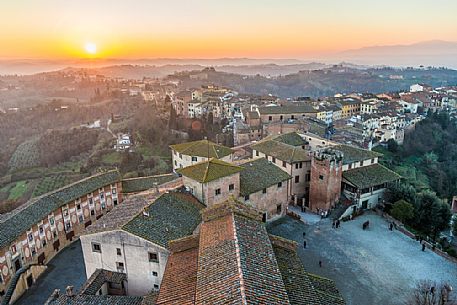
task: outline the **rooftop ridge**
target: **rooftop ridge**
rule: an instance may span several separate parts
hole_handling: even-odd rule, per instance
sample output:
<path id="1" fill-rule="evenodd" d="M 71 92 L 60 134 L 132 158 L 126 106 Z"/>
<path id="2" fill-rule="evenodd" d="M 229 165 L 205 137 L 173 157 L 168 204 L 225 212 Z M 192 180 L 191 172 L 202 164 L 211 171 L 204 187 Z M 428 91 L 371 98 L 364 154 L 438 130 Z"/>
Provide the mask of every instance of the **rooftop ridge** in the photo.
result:
<path id="1" fill-rule="evenodd" d="M 203 221 L 206 222 L 226 216 L 236 214 L 254 220 L 261 222 L 262 216 L 260 212 L 255 209 L 241 203 L 236 200 L 232 197 L 223 202 L 216 204 L 201 211 Z"/>

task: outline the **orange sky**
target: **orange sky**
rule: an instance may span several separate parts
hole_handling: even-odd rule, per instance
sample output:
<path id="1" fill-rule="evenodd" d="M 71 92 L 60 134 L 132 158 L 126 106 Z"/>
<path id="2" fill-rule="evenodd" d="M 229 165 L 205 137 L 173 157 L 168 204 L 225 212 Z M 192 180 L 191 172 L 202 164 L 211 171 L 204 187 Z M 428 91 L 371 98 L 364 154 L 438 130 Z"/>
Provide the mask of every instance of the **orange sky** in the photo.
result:
<path id="1" fill-rule="evenodd" d="M 203 58 L 232 57 L 309 58 L 332 52 L 375 45 L 405 44 L 434 39 L 457 41 L 457 0 L 389 0 L 379 1 L 357 0 L 321 0 L 317 1 L 299 0 L 232 0 L 228 1 L 216 0 L 137 0 L 129 1 L 87 0 L 71 1 L 45 0 L 16 0 L 0 2 L 0 58 L 34 58 L 72 58 L 91 57 L 84 51 L 84 45 L 89 42 L 96 43 L 98 51 L 96 57 L 107 58 L 153 58 L 160 57 Z"/>

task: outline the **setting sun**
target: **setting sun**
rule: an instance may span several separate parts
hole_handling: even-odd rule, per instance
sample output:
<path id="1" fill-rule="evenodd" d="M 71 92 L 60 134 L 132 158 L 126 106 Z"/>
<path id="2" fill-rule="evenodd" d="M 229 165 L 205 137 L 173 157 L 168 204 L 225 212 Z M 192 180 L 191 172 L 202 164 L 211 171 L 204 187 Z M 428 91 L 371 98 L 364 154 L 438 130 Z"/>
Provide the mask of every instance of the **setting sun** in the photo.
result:
<path id="1" fill-rule="evenodd" d="M 88 54 L 95 55 L 97 52 L 97 47 L 95 43 L 86 43 L 85 46 L 85 50 Z"/>

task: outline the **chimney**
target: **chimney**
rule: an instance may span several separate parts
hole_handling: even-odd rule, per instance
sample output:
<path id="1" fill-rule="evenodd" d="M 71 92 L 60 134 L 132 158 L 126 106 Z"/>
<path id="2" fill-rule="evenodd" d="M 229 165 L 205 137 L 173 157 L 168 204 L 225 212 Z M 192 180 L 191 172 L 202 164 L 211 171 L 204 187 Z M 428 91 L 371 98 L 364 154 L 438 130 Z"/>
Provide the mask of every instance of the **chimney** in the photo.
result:
<path id="1" fill-rule="evenodd" d="M 149 217 L 149 211 L 146 210 L 146 206 L 143 210 L 143 216 L 145 217 Z"/>
<path id="2" fill-rule="evenodd" d="M 52 294 L 51 297 L 53 299 L 58 299 L 60 295 L 60 291 L 59 289 L 55 289 Z"/>
<path id="3" fill-rule="evenodd" d="M 73 296 L 73 292 L 74 286 L 67 286 L 66 289 L 66 295 L 70 297 Z"/>

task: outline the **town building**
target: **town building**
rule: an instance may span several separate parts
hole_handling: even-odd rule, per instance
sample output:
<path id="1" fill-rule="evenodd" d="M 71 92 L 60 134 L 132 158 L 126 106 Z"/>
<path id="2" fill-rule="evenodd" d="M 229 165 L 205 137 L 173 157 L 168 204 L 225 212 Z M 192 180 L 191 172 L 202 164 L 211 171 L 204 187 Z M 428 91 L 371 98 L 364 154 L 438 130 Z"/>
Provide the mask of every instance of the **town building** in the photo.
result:
<path id="1" fill-rule="evenodd" d="M 13 301 L 32 285 L 44 269 L 35 266 L 47 264 L 62 248 L 68 245 L 78 236 L 82 234 L 87 226 L 94 223 L 114 207 L 122 202 L 122 189 L 119 172 L 115 171 L 109 171 L 79 181 L 52 192 L 31 200 L 27 203 L 2 217 L 0 221 L 0 292 L 2 297 Z"/>
<path id="2" fill-rule="evenodd" d="M 260 117 L 261 123 L 266 124 L 284 121 L 301 119 L 305 117 L 315 117 L 318 111 L 310 104 L 302 104 L 300 105 L 296 105 L 274 106 L 267 106 L 259 107 L 258 110 Z"/>
<path id="3" fill-rule="evenodd" d="M 80 237 L 87 277 L 91 277 L 99 269 L 104 269 L 114 272 L 125 273 L 128 279 L 128 285 L 125 289 L 128 295 L 140 296 L 159 290 L 169 253 L 168 241 L 192 234 L 201 221 L 200 211 L 204 206 L 190 194 L 174 192 L 164 194 L 152 201 L 147 200 L 142 197 L 135 197 L 127 199 L 123 205 L 116 208 L 98 223 L 89 227 L 86 234 Z"/>
<path id="4" fill-rule="evenodd" d="M 236 165 L 228 163 L 215 159 L 199 163 L 179 170 L 179 173 L 183 175 L 183 183 L 187 190 L 208 207 L 232 197 L 247 205 L 255 208 L 262 213 L 264 221 L 269 221 L 286 214 L 289 197 L 289 187 L 291 176 L 264 158 L 257 158 L 250 160 L 245 160 Z"/>
<path id="5" fill-rule="evenodd" d="M 326 148 L 315 151 L 311 163 L 311 174 L 310 181 L 309 202 L 305 205 L 308 209 L 314 212 L 327 211 L 334 207 L 340 198 L 341 191 L 342 173 L 343 155 L 340 151 L 330 148 Z"/>
<path id="6" fill-rule="evenodd" d="M 294 132 L 276 136 L 270 136 L 259 142 L 251 145 L 253 157 L 263 157 L 270 161 L 279 168 L 289 174 L 292 178 L 289 188 L 291 199 L 295 204 L 302 205 L 309 192 L 309 185 L 311 170 L 311 159 L 310 152 L 306 149 L 308 142 L 301 137 L 298 133 Z"/>
<path id="7" fill-rule="evenodd" d="M 213 158 L 219 159 L 228 162 L 233 162 L 233 150 L 225 146 L 217 144 L 208 140 L 199 140 L 201 141 L 196 141 L 170 145 L 172 156 L 173 171 L 182 168 Z"/>

